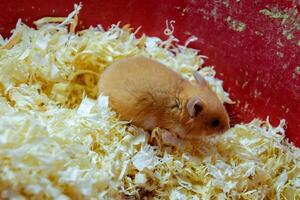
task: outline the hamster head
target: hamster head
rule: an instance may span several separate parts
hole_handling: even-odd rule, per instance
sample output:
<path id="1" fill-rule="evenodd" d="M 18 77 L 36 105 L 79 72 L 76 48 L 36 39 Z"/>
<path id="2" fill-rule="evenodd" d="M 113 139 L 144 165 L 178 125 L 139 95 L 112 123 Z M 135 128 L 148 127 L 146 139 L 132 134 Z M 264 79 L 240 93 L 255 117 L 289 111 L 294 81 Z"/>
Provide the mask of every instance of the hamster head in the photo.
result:
<path id="1" fill-rule="evenodd" d="M 212 91 L 209 85 L 205 79 L 197 72 L 195 72 L 194 75 L 196 82 L 196 84 L 187 83 L 182 86 L 182 89 L 179 95 L 179 103 L 181 106 L 180 116 L 176 124 L 173 124 L 173 128 L 171 130 L 179 137 L 183 139 L 195 139 L 199 138 L 204 135 L 214 135 L 223 133 L 230 128 L 229 121 L 229 117 L 227 112 L 222 102 L 220 101 L 215 92 Z"/>

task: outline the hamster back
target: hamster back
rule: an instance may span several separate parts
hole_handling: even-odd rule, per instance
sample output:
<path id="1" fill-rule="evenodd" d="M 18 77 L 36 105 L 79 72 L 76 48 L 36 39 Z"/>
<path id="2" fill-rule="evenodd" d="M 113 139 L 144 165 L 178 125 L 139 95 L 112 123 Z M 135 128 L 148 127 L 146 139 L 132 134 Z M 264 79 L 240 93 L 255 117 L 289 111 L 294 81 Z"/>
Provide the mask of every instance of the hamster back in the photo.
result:
<path id="1" fill-rule="evenodd" d="M 142 127 L 146 129 L 151 129 L 157 126 L 161 127 L 165 117 L 167 111 L 166 110 L 171 102 L 170 97 L 175 97 L 181 82 L 185 81 L 180 75 L 156 61 L 139 56 L 124 59 L 109 66 L 103 73 L 100 78 L 99 85 L 99 93 L 109 96 L 110 107 L 117 111 L 120 115 L 121 119 L 126 120 L 130 120 L 134 124 Z"/>

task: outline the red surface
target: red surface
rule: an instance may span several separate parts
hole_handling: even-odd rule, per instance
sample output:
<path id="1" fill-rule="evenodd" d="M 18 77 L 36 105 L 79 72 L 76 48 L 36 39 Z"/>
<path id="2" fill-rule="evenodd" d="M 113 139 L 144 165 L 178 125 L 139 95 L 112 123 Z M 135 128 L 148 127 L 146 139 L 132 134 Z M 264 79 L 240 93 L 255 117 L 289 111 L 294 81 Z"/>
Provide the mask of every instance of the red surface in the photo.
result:
<path id="1" fill-rule="evenodd" d="M 300 14 L 290 18 L 286 24 L 281 24 L 281 19 L 273 19 L 260 13 L 261 8 L 277 8 L 290 13 L 295 12 L 300 8 L 298 0 L 289 1 L 285 0 L 214 0 L 210 1 L 198 0 L 183 1 L 175 0 L 164 1 L 160 0 L 135 0 L 123 1 L 119 0 L 99 1 L 85 0 L 83 4 L 83 9 L 80 14 L 80 18 L 85 26 L 100 24 L 106 27 L 121 20 L 123 24 L 129 23 L 134 27 L 142 26 L 142 31 L 150 35 L 162 36 L 165 25 L 165 20 L 175 20 L 175 35 L 183 41 L 188 37 L 187 32 L 197 36 L 199 40 L 191 45 L 195 48 L 200 49 L 203 54 L 208 56 L 206 63 L 215 66 L 220 76 L 224 81 L 225 88 L 230 92 L 233 99 L 239 103 L 233 106 L 229 106 L 230 112 L 235 114 L 236 121 L 242 120 L 246 122 L 256 117 L 264 119 L 269 116 L 273 124 L 277 125 L 280 118 L 285 118 L 287 122 L 287 136 L 300 147 L 300 77 L 295 70 L 296 66 L 300 66 L 300 46 L 296 44 L 300 39 L 300 32 L 296 25 L 300 23 Z M 0 5 L 0 33 L 5 36 L 9 36 L 9 31 L 13 28 L 18 18 L 22 18 L 25 23 L 31 24 L 32 21 L 44 16 L 64 16 L 72 10 L 74 1 L 68 0 L 63 1 L 53 0 L 48 2 L 36 0 L 21 0 L 17 1 L 3 1 Z M 232 30 L 226 20 L 228 16 L 246 24 L 245 30 L 241 32 Z M 284 30 L 289 30 L 295 37 L 289 40 L 282 34 Z"/>

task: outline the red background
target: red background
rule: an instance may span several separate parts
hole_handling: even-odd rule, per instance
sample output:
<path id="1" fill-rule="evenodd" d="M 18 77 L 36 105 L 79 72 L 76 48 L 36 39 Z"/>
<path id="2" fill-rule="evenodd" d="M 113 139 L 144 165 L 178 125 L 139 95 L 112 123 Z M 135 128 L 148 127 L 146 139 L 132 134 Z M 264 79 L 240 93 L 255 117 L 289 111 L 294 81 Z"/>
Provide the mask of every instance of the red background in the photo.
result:
<path id="1" fill-rule="evenodd" d="M 80 14 L 81 26 L 101 24 L 105 27 L 120 21 L 124 24 L 128 23 L 135 27 L 142 25 L 142 31 L 150 35 L 163 37 L 163 32 L 166 20 L 175 20 L 175 34 L 182 42 L 189 37 L 188 32 L 200 38 L 190 46 L 201 50 L 201 54 L 208 56 L 206 64 L 215 65 L 219 77 L 224 80 L 224 87 L 230 92 L 232 99 L 240 103 L 227 107 L 235 116 L 234 122 L 242 121 L 247 122 L 256 117 L 264 119 L 270 115 L 271 122 L 276 126 L 281 118 L 287 119 L 287 136 L 300 147 L 300 75 L 295 70 L 300 64 L 300 41 L 300 28 L 299 1 L 275 0 L 213 0 L 209 1 L 199 0 L 123 0 L 85 0 Z M 15 25 L 19 17 L 27 24 L 32 24 L 32 21 L 45 16 L 66 16 L 73 8 L 73 4 L 80 1 L 64 0 L 41 1 L 37 0 L 18 0 L 14 1 L 2 1 L 0 5 L 0 33 L 6 37 L 10 35 L 10 31 Z M 276 9 L 282 10 L 290 15 L 293 11 L 296 15 L 290 18 L 285 24 L 281 24 L 281 19 L 273 19 L 259 12 L 263 9 Z M 240 32 L 233 30 L 226 20 L 229 16 L 233 19 L 242 22 L 247 26 Z M 283 31 L 289 31 L 294 37 L 290 39 L 283 35 Z"/>

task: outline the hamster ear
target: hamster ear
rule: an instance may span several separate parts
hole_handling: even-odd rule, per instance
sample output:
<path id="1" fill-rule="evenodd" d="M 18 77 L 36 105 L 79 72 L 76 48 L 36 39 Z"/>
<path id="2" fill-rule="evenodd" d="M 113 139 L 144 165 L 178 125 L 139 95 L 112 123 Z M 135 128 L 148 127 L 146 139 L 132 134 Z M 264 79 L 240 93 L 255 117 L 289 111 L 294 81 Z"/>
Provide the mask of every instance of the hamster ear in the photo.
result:
<path id="1" fill-rule="evenodd" d="M 208 83 L 207 82 L 204 78 L 198 71 L 194 71 L 193 75 L 199 86 L 204 87 L 204 86 L 208 86 Z"/>
<path id="2" fill-rule="evenodd" d="M 194 118 L 198 116 L 197 115 L 203 110 L 202 104 L 199 98 L 197 97 L 193 97 L 188 101 L 187 106 L 187 110 L 190 117 L 190 118 Z"/>

